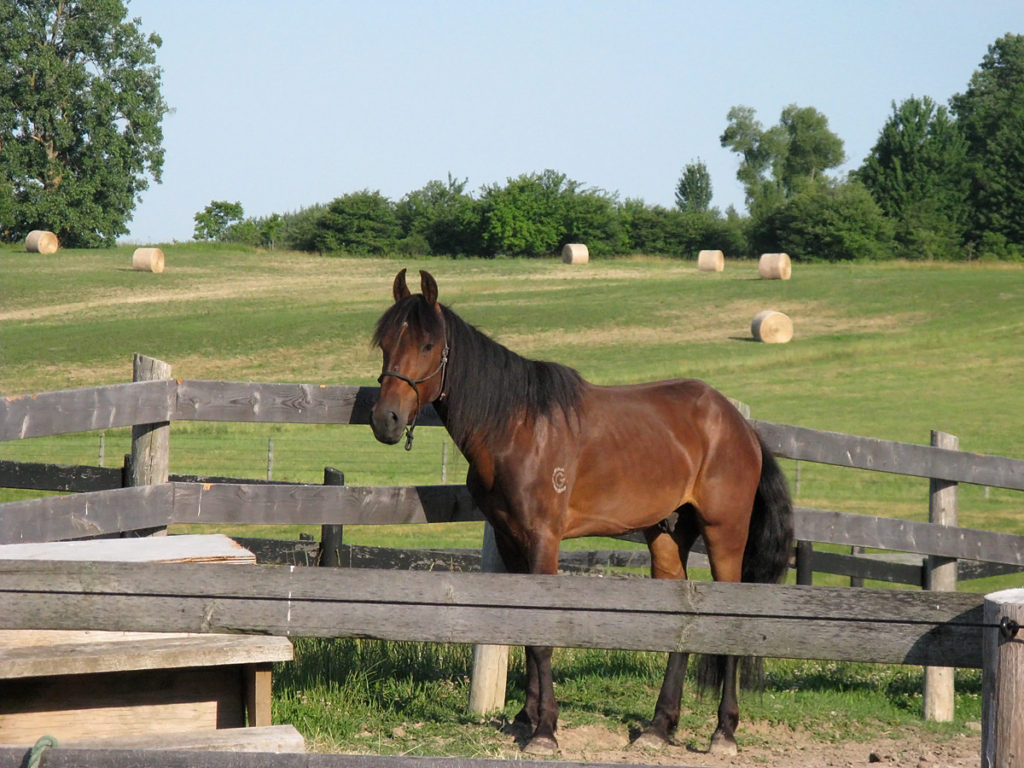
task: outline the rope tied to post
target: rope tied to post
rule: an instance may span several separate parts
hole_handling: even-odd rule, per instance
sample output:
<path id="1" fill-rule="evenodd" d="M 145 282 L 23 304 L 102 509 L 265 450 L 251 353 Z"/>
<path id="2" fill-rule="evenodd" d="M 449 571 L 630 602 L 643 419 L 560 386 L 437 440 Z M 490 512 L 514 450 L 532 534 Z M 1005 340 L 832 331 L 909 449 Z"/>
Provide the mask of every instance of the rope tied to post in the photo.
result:
<path id="1" fill-rule="evenodd" d="M 59 746 L 57 739 L 49 735 L 45 735 L 40 737 L 30 751 L 27 760 L 25 764 L 26 768 L 40 768 L 43 764 L 43 759 L 46 752 L 50 747 L 55 748 Z"/>

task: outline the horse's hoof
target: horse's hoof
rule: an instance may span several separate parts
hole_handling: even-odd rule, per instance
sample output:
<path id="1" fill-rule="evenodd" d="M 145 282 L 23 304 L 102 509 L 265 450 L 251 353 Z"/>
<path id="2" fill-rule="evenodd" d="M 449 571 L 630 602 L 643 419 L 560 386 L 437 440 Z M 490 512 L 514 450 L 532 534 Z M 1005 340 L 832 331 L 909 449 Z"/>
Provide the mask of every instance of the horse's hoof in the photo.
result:
<path id="1" fill-rule="evenodd" d="M 651 751 L 660 751 L 669 745 L 669 741 L 654 731 L 646 730 L 639 735 L 632 745 L 635 748 Z"/>
<path id="2" fill-rule="evenodd" d="M 716 731 L 712 736 L 709 753 L 713 755 L 724 756 L 736 756 L 739 752 L 734 738 L 720 731 Z"/>
<path id="3" fill-rule="evenodd" d="M 524 753 L 537 756 L 552 756 L 558 754 L 559 750 L 557 742 L 553 737 L 539 736 L 534 736 L 526 745 L 523 749 Z"/>

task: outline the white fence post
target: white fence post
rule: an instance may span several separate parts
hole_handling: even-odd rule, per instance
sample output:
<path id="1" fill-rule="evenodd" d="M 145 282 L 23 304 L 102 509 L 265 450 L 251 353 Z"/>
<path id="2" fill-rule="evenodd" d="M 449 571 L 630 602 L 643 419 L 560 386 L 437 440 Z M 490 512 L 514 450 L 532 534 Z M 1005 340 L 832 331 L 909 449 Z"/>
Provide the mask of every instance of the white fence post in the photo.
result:
<path id="1" fill-rule="evenodd" d="M 940 722 L 951 722 L 954 718 L 955 703 L 954 671 L 953 667 L 924 667 L 923 715 L 925 720 Z M 957 526 L 957 506 L 958 502 L 957 483 L 931 478 L 930 486 L 929 522 L 949 526 Z M 955 592 L 957 588 L 957 559 L 929 555 L 927 559 L 925 574 L 925 588 L 930 590 Z M 959 446 L 958 436 L 934 430 L 931 433 L 931 446 L 946 449 L 957 450 Z"/>
<path id="2" fill-rule="evenodd" d="M 1015 768 L 1024 764 L 1024 633 L 1013 629 L 1024 623 L 1024 589 L 1015 588 L 986 595 L 984 605 L 983 656 L 982 726 L 982 768 Z"/>
<path id="3" fill-rule="evenodd" d="M 482 716 L 496 710 L 503 709 L 505 704 L 509 646 L 480 644 L 474 647 L 469 708 L 470 712 Z M 493 527 L 486 522 L 481 552 L 482 556 L 481 570 L 485 572 L 499 573 L 504 572 L 504 565 L 498 552 Z"/>

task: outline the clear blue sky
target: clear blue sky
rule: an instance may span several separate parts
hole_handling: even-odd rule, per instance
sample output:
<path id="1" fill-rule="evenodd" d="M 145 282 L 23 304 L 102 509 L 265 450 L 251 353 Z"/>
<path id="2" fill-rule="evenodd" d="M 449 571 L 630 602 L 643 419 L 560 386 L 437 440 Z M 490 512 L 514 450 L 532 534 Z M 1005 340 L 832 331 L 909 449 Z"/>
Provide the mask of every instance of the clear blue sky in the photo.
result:
<path id="1" fill-rule="evenodd" d="M 782 109 L 790 103 L 818 108 L 844 143 L 848 170 L 861 164 L 896 101 L 927 94 L 942 103 L 964 89 L 992 42 L 1007 32 L 1024 33 L 1024 3 L 1020 0 L 708 0 L 564 0 L 468 1 L 132 0 L 128 13 L 164 39 L 157 58 L 164 71 L 164 97 L 174 111 L 164 120 L 166 156 L 162 181 L 145 192 L 126 239 L 136 243 L 191 239 L 194 215 L 212 200 L 240 201 L 249 217 L 293 210 L 367 188 L 396 200 L 434 179 L 467 178 L 470 192 L 527 172 L 555 169 L 582 183 L 670 208 L 683 166 L 699 157 L 711 170 L 715 206 L 743 208 L 743 192 L 735 177 L 737 157 L 718 144 L 730 106 L 752 106 L 765 127 L 776 124 Z"/>

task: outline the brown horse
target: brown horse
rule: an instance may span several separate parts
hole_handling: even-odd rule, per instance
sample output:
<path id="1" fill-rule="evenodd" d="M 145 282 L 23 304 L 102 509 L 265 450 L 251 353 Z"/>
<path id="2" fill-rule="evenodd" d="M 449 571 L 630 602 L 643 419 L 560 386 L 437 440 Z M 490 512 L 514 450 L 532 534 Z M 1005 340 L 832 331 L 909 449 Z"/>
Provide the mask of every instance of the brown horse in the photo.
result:
<path id="1" fill-rule="evenodd" d="M 421 294 L 410 294 L 403 269 L 393 282 L 394 303 L 378 321 L 372 342 L 384 353 L 380 396 L 372 411 L 372 430 L 380 442 L 396 444 L 406 431 L 408 449 L 419 409 L 431 402 L 469 464 L 467 489 L 495 531 L 499 551 L 509 573 L 556 574 L 561 539 L 642 531 L 650 548 L 654 578 L 685 579 L 687 555 L 698 536 L 703 536 L 714 580 L 778 582 L 786 571 L 793 540 L 791 504 L 784 476 L 756 432 L 725 397 L 702 381 L 683 379 L 626 386 L 595 386 L 563 365 L 525 359 L 484 335 L 437 301 L 437 284 L 430 274 L 421 270 Z M 550 754 L 558 750 L 555 735 L 558 709 L 553 690 L 550 647 L 527 647 L 525 704 L 515 721 L 530 729 L 527 751 Z M 668 743 L 678 723 L 687 654 L 671 653 L 652 721 L 641 738 L 650 745 Z M 717 678 L 723 691 L 711 750 L 734 753 L 738 715 L 736 657 L 717 657 Z"/>

